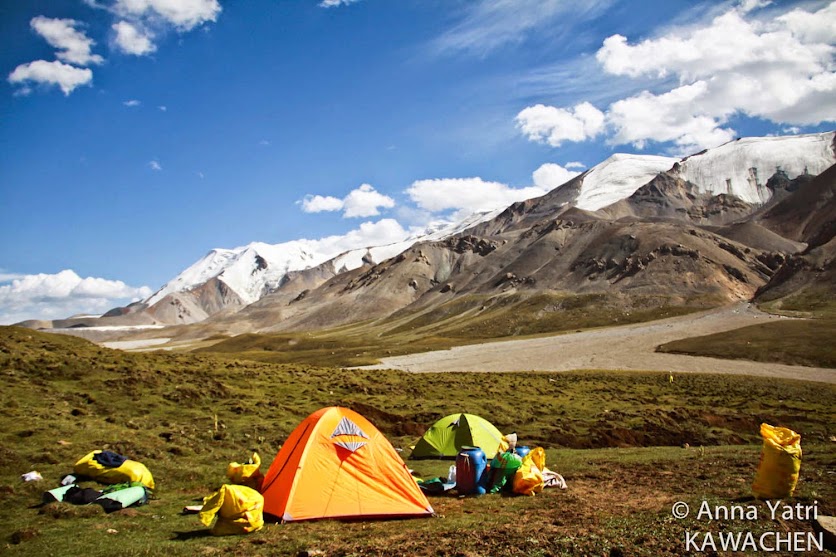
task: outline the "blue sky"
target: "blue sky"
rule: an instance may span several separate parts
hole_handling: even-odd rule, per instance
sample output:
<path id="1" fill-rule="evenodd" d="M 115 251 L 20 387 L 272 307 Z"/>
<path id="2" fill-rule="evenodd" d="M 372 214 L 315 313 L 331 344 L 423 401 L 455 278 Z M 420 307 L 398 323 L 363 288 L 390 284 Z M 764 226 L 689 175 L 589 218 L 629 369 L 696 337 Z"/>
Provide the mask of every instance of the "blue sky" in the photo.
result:
<path id="1" fill-rule="evenodd" d="M 836 2 L 735 2 L 592 0 L 580 8 L 568 0 L 248 0 L 32 0 L 0 4 L 0 68 L 6 77 L 0 91 L 0 235 L 0 323 L 101 311 L 150 293 L 213 248 L 346 234 L 364 227 L 367 244 L 398 240 L 413 227 L 541 194 L 615 152 L 686 154 L 739 136 L 812 132 L 832 129 L 836 118 Z"/>

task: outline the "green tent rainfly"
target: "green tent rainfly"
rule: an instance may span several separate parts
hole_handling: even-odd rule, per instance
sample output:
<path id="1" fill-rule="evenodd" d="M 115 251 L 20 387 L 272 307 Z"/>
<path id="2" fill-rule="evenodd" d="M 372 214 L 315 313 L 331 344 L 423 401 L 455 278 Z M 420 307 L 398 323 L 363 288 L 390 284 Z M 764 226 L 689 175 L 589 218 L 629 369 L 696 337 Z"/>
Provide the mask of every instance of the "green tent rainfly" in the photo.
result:
<path id="1" fill-rule="evenodd" d="M 464 446 L 480 447 L 488 459 L 493 458 L 497 451 L 502 438 L 501 432 L 493 425 L 485 419 L 475 415 L 462 413 L 457 413 L 442 418 L 433 424 L 415 445 L 410 458 L 454 458 Z"/>

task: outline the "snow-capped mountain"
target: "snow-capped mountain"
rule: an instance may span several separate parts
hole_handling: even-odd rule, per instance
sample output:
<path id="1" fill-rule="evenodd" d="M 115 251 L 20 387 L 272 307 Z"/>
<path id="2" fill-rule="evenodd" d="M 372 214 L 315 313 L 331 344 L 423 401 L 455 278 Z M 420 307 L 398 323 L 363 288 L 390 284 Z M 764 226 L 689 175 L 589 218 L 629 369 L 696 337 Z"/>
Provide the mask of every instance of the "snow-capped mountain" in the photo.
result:
<path id="1" fill-rule="evenodd" d="M 810 135 L 740 139 L 686 158 L 628 154 L 615 154 L 569 183 L 578 189 L 571 204 L 581 209 L 595 211 L 627 198 L 662 172 L 671 171 L 696 186 L 697 191 L 710 195 L 729 194 L 756 205 L 765 203 L 772 195 L 765 182 L 779 169 L 791 179 L 803 173 L 818 174 L 836 162 L 834 154 L 834 132 Z M 442 240 L 495 217 L 501 210 L 490 213 L 477 213 L 460 222 L 434 222 L 398 242 L 364 247 L 342 252 L 334 244 L 321 240 L 300 239 L 273 245 L 259 242 L 232 249 L 215 249 L 170 281 L 144 302 L 148 307 L 158 304 L 172 294 L 193 292 L 197 296 L 207 298 L 203 285 L 212 284 L 212 313 L 223 307 L 248 305 L 277 290 L 290 274 L 330 263 L 331 274 L 354 270 L 366 264 L 375 264 L 398 255 L 416 243 Z M 217 303 L 217 291 L 222 293 L 223 302 Z M 192 319 L 203 319 L 192 311 Z"/>
<path id="2" fill-rule="evenodd" d="M 166 284 L 158 291 L 144 302 L 149 305 L 154 305 L 170 294 L 190 290 L 214 278 L 221 280 L 246 303 L 252 303 L 261 297 L 265 292 L 275 288 L 289 271 L 305 269 L 322 263 L 335 255 L 318 252 L 316 242 L 307 240 L 296 240 L 275 245 L 258 242 L 232 249 L 214 249 Z"/>
<path id="3" fill-rule="evenodd" d="M 498 212 L 485 212 L 472 215 L 460 222 L 435 221 L 431 223 L 424 229 L 410 235 L 400 242 L 359 248 L 339 253 L 327 242 L 303 239 L 273 245 L 259 242 L 232 249 L 215 249 L 167 283 L 143 303 L 152 306 L 162 301 L 171 294 L 193 290 L 214 279 L 221 282 L 236 295 L 244 305 L 251 304 L 280 286 L 289 273 L 313 268 L 330 261 L 337 273 L 359 268 L 365 263 L 376 263 L 397 255 L 416 243 L 443 239 L 482 221 L 493 218 Z"/>
<path id="4" fill-rule="evenodd" d="M 743 138 L 683 159 L 656 156 L 615 154 L 584 174 L 574 205 L 581 209 L 595 211 L 627 198 L 661 172 L 673 169 L 685 180 L 695 185 L 700 193 L 733 195 L 745 202 L 760 205 L 766 203 L 772 195 L 765 182 L 780 169 L 791 179 L 805 173 L 817 175 L 836 162 L 834 154 L 834 132 L 827 133 L 778 137 Z"/>

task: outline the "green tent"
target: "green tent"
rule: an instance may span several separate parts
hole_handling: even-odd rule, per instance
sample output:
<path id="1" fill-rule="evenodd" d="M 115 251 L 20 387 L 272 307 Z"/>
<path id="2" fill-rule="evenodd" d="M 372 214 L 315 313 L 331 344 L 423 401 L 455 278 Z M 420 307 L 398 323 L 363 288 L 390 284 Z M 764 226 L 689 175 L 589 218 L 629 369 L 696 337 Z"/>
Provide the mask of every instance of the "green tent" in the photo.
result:
<path id="1" fill-rule="evenodd" d="M 502 438 L 501 432 L 487 420 L 472 414 L 459 413 L 446 416 L 433 424 L 415 445 L 410 458 L 455 458 L 463 446 L 473 446 L 481 448 L 488 459 L 494 458 Z"/>

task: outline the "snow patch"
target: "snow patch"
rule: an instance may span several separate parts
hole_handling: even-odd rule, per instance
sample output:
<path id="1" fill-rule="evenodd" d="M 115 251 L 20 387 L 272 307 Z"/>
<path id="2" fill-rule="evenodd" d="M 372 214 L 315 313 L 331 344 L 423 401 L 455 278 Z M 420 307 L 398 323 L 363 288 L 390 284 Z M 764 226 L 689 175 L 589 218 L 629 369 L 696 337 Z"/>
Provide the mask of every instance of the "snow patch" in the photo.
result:
<path id="1" fill-rule="evenodd" d="M 791 180 L 806 172 L 812 175 L 820 174 L 836 162 L 833 149 L 834 131 L 828 133 L 780 137 L 745 138 L 730 142 L 701 154 L 685 158 L 680 166 L 680 176 L 698 186 L 701 192 L 714 195 L 731 194 L 749 203 L 758 204 L 766 203 L 771 197 L 771 192 L 766 186 L 766 181 L 779 170 L 783 170 Z"/>
<path id="2" fill-rule="evenodd" d="M 576 201 L 576 206 L 581 209 L 595 211 L 630 196 L 638 189 L 650 181 L 659 173 L 670 169 L 677 162 L 676 158 L 642 155 L 614 154 L 603 162 L 597 165 L 584 175 L 579 195 Z"/>

